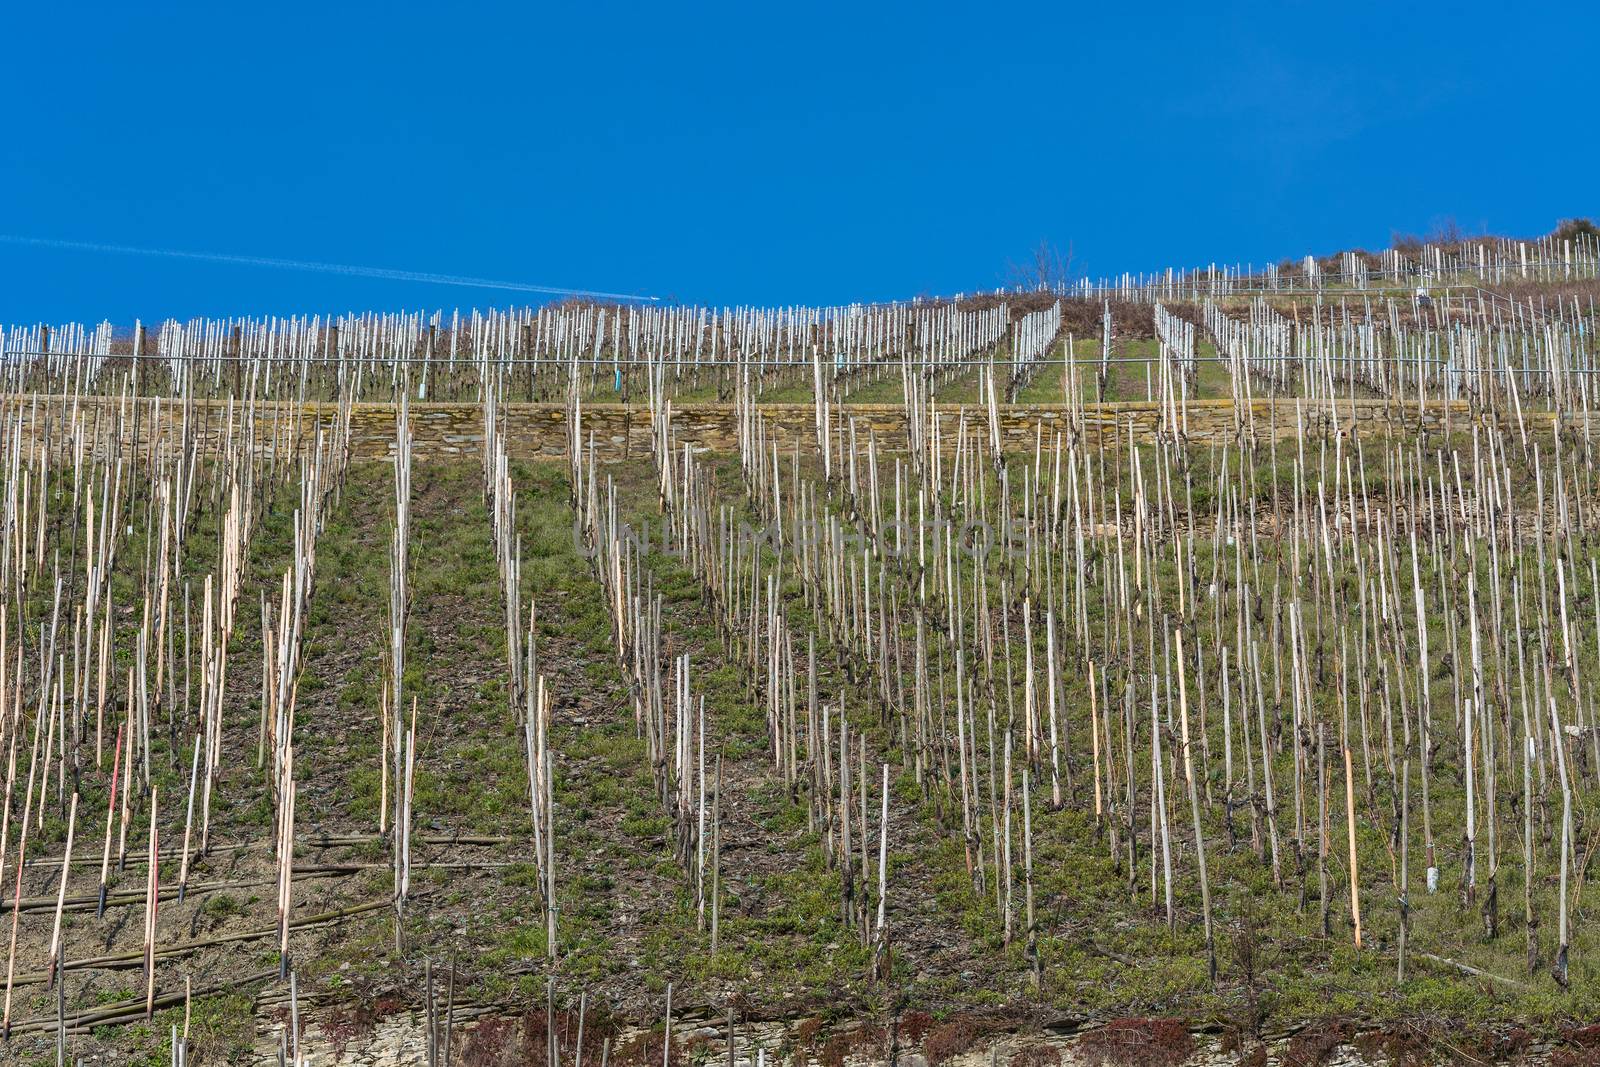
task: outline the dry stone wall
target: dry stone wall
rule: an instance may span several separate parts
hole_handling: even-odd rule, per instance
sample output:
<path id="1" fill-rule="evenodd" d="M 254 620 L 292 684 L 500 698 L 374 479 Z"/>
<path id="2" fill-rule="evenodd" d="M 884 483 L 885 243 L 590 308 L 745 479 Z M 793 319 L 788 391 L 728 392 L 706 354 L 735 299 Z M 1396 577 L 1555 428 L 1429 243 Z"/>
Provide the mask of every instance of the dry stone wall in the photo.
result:
<path id="1" fill-rule="evenodd" d="M 1190 401 L 1181 412 L 1184 434 L 1191 443 L 1283 439 L 1334 433 L 1372 438 L 1469 431 L 1472 426 L 1496 418 L 1514 432 L 1549 435 L 1557 420 L 1548 412 L 1486 416 L 1463 401 L 1433 401 L 1422 405 L 1378 400 L 1325 402 L 1282 399 L 1235 404 L 1227 400 Z M 22 426 L 33 452 L 43 444 L 64 451 L 74 448 L 75 425 L 89 448 L 115 438 L 147 449 L 178 434 L 187 421 L 202 449 L 216 449 L 223 438 L 241 436 L 246 421 L 240 404 L 223 401 L 182 401 L 154 398 L 133 402 L 111 397 L 0 396 L 0 418 Z M 482 408 L 465 403 L 415 403 L 410 406 L 415 457 L 420 461 L 480 455 L 484 438 Z M 254 416 L 254 437 L 258 453 L 285 455 L 305 448 L 340 416 L 336 403 L 258 403 Z M 568 409 L 562 404 L 521 403 L 501 405 L 505 439 L 514 458 L 557 458 L 566 455 L 570 438 Z M 582 433 L 604 460 L 624 459 L 649 452 L 651 417 L 644 406 L 596 404 L 582 409 Z M 1085 405 L 1079 409 L 1087 445 L 1154 442 L 1163 422 L 1159 403 L 1128 402 Z M 999 432 L 1006 451 L 1026 451 L 1072 429 L 1073 411 L 1063 405 L 1004 405 L 998 409 Z M 702 452 L 735 450 L 736 410 L 731 404 L 697 403 L 673 407 L 672 420 L 677 439 Z M 849 405 L 833 410 L 833 422 L 848 434 L 852 425 L 859 448 L 872 438 L 886 451 L 904 450 L 907 439 L 907 412 L 900 405 Z M 397 404 L 357 403 L 350 410 L 352 455 L 357 459 L 386 459 L 393 451 Z M 760 405 L 771 441 L 784 451 L 816 449 L 815 410 L 809 403 Z M 954 449 L 964 423 L 968 434 L 989 435 L 988 411 L 980 406 L 936 408 L 940 440 L 946 451 Z M 1562 425 L 1579 431 L 1600 426 L 1600 416 L 1584 419 L 1565 418 Z"/>

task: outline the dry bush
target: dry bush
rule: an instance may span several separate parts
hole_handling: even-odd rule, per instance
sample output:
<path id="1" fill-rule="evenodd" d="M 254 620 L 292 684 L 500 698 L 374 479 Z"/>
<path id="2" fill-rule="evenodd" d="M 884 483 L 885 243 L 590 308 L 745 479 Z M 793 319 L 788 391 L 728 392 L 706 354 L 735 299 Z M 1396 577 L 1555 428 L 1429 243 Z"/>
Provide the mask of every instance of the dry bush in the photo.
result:
<path id="1" fill-rule="evenodd" d="M 491 1018 L 483 1021 L 470 1032 L 461 1048 L 460 1056 L 463 1067 L 512 1067 L 520 1063 L 522 1039 L 519 1020 Z"/>
<path id="2" fill-rule="evenodd" d="M 1171 1018 L 1124 1018 L 1112 1020 L 1102 1027 L 1081 1035 L 1075 1046 L 1088 1063 L 1112 1065 L 1116 1067 L 1175 1067 L 1192 1055 L 1195 1046 L 1184 1020 Z"/>
<path id="3" fill-rule="evenodd" d="M 1148 339 L 1155 336 L 1153 304 L 1112 299 L 1110 303 L 1113 320 L 1114 339 Z M 1102 329 L 1103 301 L 1098 299 L 1071 299 L 1063 301 L 1062 316 L 1062 329 L 1080 340 L 1100 338 Z"/>
<path id="4" fill-rule="evenodd" d="M 1532 1033 L 1518 1026 L 1514 1026 L 1506 1031 L 1480 1031 L 1472 1041 L 1468 1051 L 1472 1058 L 1481 1062 L 1486 1059 L 1492 1062 L 1504 1063 L 1517 1061 L 1527 1052 L 1533 1041 Z"/>
<path id="5" fill-rule="evenodd" d="M 803 1020 L 795 1026 L 792 1036 L 793 1045 L 797 1052 L 809 1053 L 815 1049 L 817 1037 L 825 1025 L 821 1018 L 814 1017 Z"/>
<path id="6" fill-rule="evenodd" d="M 821 1067 L 842 1067 L 851 1049 L 849 1035 L 843 1034 L 836 1034 L 824 1043 L 816 1058 Z"/>
<path id="7" fill-rule="evenodd" d="M 648 1067 L 666 1062 L 667 1067 L 682 1067 L 689 1062 L 685 1047 L 675 1035 L 672 1040 L 670 1050 L 664 1048 L 663 1033 L 652 1031 L 631 1040 L 613 1051 L 609 1061 L 622 1067 Z M 664 1062 L 664 1050 L 667 1054 Z"/>
<path id="8" fill-rule="evenodd" d="M 548 1034 L 550 1018 L 542 1007 L 519 1018 L 486 1019 L 470 1031 L 461 1047 L 462 1067 L 548 1067 Z M 618 1032 L 614 1021 L 593 1010 L 584 1019 L 583 1058 L 598 1064 L 604 1044 Z M 578 1018 L 575 1011 L 556 1011 L 554 1019 L 562 1061 L 576 1059 Z M 656 1035 L 654 1060 L 642 1059 L 629 1063 L 661 1063 L 660 1035 Z M 621 1049 L 612 1051 L 612 1061 L 620 1061 Z"/>
<path id="9" fill-rule="evenodd" d="M 1392 232 L 1390 244 L 1392 249 L 1408 256 L 1416 256 L 1427 246 L 1438 246 L 1449 252 L 1477 240 L 1487 240 L 1487 237 L 1472 237 L 1465 232 L 1453 217 L 1445 217 L 1435 221 L 1427 234 Z"/>
<path id="10" fill-rule="evenodd" d="M 885 1048 L 886 1034 L 881 1027 L 869 1023 L 835 1035 L 825 1042 L 817 1056 L 818 1062 L 824 1067 L 843 1067 L 847 1058 L 853 1055 L 869 1056 L 880 1052 Z"/>
<path id="11" fill-rule="evenodd" d="M 1246 1051 L 1240 1052 L 1236 1058 L 1237 1067 L 1267 1067 L 1269 1058 L 1266 1046 L 1258 1042 L 1254 1044 Z"/>
<path id="12" fill-rule="evenodd" d="M 372 1033 L 379 1017 L 376 1002 L 361 998 L 351 1002 L 334 1005 L 323 1020 L 323 1032 L 335 1054 L 341 1056 L 351 1042 Z"/>
<path id="13" fill-rule="evenodd" d="M 959 1016 L 933 1028 L 927 1033 L 922 1046 L 923 1054 L 930 1067 L 936 1067 L 953 1057 L 969 1051 L 980 1043 L 984 1037 L 995 1029 L 995 1025 L 987 1020 L 970 1016 Z"/>
<path id="14" fill-rule="evenodd" d="M 1283 1060 L 1285 1067 L 1318 1067 L 1326 1061 L 1337 1047 L 1350 1037 L 1346 1022 L 1335 1020 L 1317 1024 L 1303 1030 L 1290 1039 Z"/>
<path id="15" fill-rule="evenodd" d="M 932 1015 L 923 1010 L 911 1010 L 902 1015 L 899 1022 L 899 1035 L 902 1042 L 908 1045 L 918 1045 L 936 1023 Z"/>
<path id="16" fill-rule="evenodd" d="M 1590 1048 L 1568 1049 L 1564 1048 L 1552 1051 L 1549 1062 L 1550 1067 L 1600 1067 L 1600 1049 Z"/>
<path id="17" fill-rule="evenodd" d="M 1059 1067 L 1062 1059 L 1059 1050 L 1052 1046 L 1043 1043 L 1026 1047 L 1014 1053 L 1010 1059 L 1010 1067 Z"/>
<path id="18" fill-rule="evenodd" d="M 1566 1029 L 1560 1035 L 1561 1047 L 1554 1049 L 1550 1057 L 1550 1067 L 1600 1067 L 1600 1024 Z"/>
<path id="19" fill-rule="evenodd" d="M 1431 1067 L 1435 1060 L 1433 1042 L 1425 1038 L 1412 1027 L 1398 1027 L 1371 1031 L 1357 1035 L 1351 1042 L 1364 1061 L 1375 1063 L 1383 1062 L 1393 1067 Z"/>

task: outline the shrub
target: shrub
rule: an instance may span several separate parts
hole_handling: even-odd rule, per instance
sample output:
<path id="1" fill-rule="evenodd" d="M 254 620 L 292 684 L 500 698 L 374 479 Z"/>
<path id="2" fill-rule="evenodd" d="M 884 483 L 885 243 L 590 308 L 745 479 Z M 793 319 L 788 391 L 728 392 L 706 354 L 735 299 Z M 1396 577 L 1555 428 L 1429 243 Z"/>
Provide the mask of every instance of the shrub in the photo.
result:
<path id="1" fill-rule="evenodd" d="M 1600 228 L 1592 219 L 1585 217 L 1575 217 L 1561 220 L 1551 234 L 1552 238 L 1557 241 L 1570 240 L 1576 241 L 1582 238 L 1600 238 Z"/>
<path id="2" fill-rule="evenodd" d="M 1112 1020 L 1099 1029 L 1081 1035 L 1075 1045 L 1087 1063 L 1131 1067 L 1136 1064 L 1157 1067 L 1176 1067 L 1194 1052 L 1194 1042 L 1183 1020 L 1170 1018 L 1123 1018 Z"/>
<path id="3" fill-rule="evenodd" d="M 993 1025 L 983 1020 L 968 1016 L 959 1016 L 929 1031 L 923 1043 L 923 1053 L 930 1067 L 936 1067 L 955 1056 L 971 1050 L 993 1029 Z"/>
<path id="4" fill-rule="evenodd" d="M 1010 1067 L 1059 1067 L 1061 1060 L 1060 1052 L 1054 1047 L 1043 1043 L 1026 1047 L 1013 1054 L 1010 1060 Z"/>

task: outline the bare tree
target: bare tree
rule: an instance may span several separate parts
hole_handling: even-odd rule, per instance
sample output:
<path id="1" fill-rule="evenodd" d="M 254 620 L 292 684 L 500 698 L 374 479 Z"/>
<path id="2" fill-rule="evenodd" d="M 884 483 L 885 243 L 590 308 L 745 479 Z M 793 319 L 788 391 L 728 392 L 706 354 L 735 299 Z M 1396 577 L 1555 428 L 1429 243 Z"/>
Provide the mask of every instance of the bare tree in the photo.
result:
<path id="1" fill-rule="evenodd" d="M 1008 285 L 1027 291 L 1058 291 L 1065 288 L 1075 277 L 1073 269 L 1074 253 L 1070 242 L 1064 254 L 1049 240 L 1041 239 L 1023 264 L 1008 261 Z"/>

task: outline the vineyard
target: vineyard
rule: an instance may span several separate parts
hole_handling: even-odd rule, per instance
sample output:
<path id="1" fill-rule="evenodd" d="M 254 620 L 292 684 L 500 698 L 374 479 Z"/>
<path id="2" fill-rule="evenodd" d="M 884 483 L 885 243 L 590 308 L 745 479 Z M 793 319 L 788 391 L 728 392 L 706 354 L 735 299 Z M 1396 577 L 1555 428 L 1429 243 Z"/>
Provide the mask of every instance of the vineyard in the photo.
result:
<path id="1" fill-rule="evenodd" d="M 577 301 L 495 311 L 7 328 L 0 336 L 0 892 L 5 935 L 4 1056 L 15 1062 L 417 1062 L 430 1067 L 902 1063 L 1179 1063 L 1195 1055 L 1316 1065 L 1344 1046 L 1374 1062 L 1600 1061 L 1600 906 L 1587 886 L 1600 836 L 1600 311 L 1600 243 L 1579 238 L 1476 243 L 846 308 L 726 308 Z"/>

